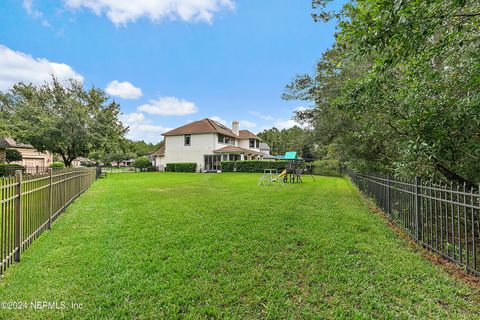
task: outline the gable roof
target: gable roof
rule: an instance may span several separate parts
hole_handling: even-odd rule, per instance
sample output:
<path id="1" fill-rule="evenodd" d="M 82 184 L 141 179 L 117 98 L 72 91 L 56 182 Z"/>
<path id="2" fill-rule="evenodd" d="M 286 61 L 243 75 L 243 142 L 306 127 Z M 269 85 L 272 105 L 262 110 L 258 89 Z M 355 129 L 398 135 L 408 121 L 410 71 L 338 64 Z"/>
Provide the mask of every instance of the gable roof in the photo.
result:
<path id="1" fill-rule="evenodd" d="M 207 118 L 201 120 L 195 121 L 185 125 L 169 131 L 163 133 L 163 136 L 170 136 L 190 134 L 216 133 L 218 133 L 232 137 L 244 139 L 252 138 L 262 140 L 258 136 L 247 130 L 240 130 L 238 135 L 234 133 L 231 129 L 220 123 L 214 120 Z"/>
<path id="2" fill-rule="evenodd" d="M 0 148 L 27 148 L 32 149 L 34 148 L 32 145 L 26 144 L 17 143 L 14 139 L 10 138 L 0 138 Z"/>
<path id="3" fill-rule="evenodd" d="M 262 140 L 262 139 L 257 136 L 251 132 L 247 130 L 240 130 L 239 133 L 239 137 L 242 138 L 248 139 L 250 138 Z"/>
<path id="4" fill-rule="evenodd" d="M 165 154 L 165 144 L 162 144 L 159 149 L 155 151 L 155 152 L 150 155 L 154 156 L 164 156 Z"/>
<path id="5" fill-rule="evenodd" d="M 270 150 L 270 148 L 268 144 L 263 142 L 261 142 L 259 146 L 261 150 Z"/>
<path id="6" fill-rule="evenodd" d="M 190 123 L 172 130 L 163 133 L 164 136 L 169 136 L 189 134 L 215 133 L 220 133 L 229 136 L 234 137 L 238 137 L 232 130 L 221 124 L 211 119 L 206 118 L 201 120 Z"/>

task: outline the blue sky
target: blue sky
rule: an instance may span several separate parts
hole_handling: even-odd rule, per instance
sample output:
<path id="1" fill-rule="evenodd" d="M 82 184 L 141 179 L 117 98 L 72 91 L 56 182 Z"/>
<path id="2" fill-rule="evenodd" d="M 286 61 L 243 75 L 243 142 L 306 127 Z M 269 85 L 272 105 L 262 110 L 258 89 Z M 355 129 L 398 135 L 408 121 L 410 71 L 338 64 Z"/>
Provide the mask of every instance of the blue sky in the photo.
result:
<path id="1" fill-rule="evenodd" d="M 213 117 L 229 124 L 233 119 L 240 120 L 243 128 L 256 132 L 273 126 L 288 127 L 294 124 L 291 118 L 293 109 L 306 106 L 301 102 L 286 102 L 281 99 L 283 88 L 295 74 L 312 73 L 316 61 L 326 49 L 332 46 L 335 24 L 313 23 L 311 16 L 311 0 L 135 0 L 2 0 L 0 4 L 0 90 L 6 90 L 16 81 L 42 83 L 52 72 L 61 78 L 77 77 L 88 87 L 93 85 L 105 89 L 122 106 L 122 120 L 131 127 L 130 138 L 158 142 L 164 130 L 206 117 Z"/>

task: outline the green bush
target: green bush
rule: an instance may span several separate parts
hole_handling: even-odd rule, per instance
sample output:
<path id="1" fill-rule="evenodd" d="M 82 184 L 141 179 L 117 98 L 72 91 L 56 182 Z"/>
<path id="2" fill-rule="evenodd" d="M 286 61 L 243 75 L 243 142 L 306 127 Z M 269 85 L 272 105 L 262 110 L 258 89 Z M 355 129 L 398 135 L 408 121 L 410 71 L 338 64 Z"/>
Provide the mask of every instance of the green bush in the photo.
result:
<path id="1" fill-rule="evenodd" d="M 313 168 L 313 173 L 316 175 L 328 176 L 339 177 L 343 176 L 342 169 L 340 162 L 337 160 L 330 159 L 327 159 L 323 160 L 318 160 L 313 163 L 314 167 Z"/>
<path id="2" fill-rule="evenodd" d="M 234 172 L 232 171 L 241 172 L 250 172 L 263 173 L 265 169 L 277 169 L 279 172 L 284 170 L 286 161 L 273 161 L 251 160 L 244 161 L 221 161 L 222 172 Z"/>
<path id="3" fill-rule="evenodd" d="M 223 161 L 222 160 L 221 165 L 222 172 L 234 172 L 235 170 L 235 165 L 236 161 Z"/>
<path id="4" fill-rule="evenodd" d="M 50 164 L 50 168 L 58 169 L 65 168 L 65 164 L 63 162 L 59 162 L 60 161 L 56 162 L 52 162 L 54 163 Z"/>
<path id="5" fill-rule="evenodd" d="M 152 166 L 151 162 L 148 157 L 144 156 L 140 157 L 139 156 L 136 160 L 135 158 L 134 164 L 133 162 L 134 167 L 139 168 L 148 168 Z"/>
<path id="6" fill-rule="evenodd" d="M 13 176 L 17 170 L 22 170 L 20 171 L 25 172 L 25 167 L 21 165 L 15 164 L 0 164 L 0 176 Z"/>
<path id="7" fill-rule="evenodd" d="M 170 163 L 166 164 L 166 171 L 169 172 L 196 172 L 196 168 L 197 164 L 195 163 Z"/>
<path id="8" fill-rule="evenodd" d="M 8 163 L 19 161 L 21 161 L 23 160 L 23 156 L 22 155 L 18 150 L 14 149 L 6 149 L 6 155 L 5 153 L 6 159 L 4 160 Z"/>

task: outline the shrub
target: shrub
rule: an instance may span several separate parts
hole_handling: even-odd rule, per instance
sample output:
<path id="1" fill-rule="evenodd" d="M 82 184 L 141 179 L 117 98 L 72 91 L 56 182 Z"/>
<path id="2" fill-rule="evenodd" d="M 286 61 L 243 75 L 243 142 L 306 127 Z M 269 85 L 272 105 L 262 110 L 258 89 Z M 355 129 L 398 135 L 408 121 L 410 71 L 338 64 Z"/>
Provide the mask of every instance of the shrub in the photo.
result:
<path id="1" fill-rule="evenodd" d="M 14 149 L 6 149 L 6 155 L 5 153 L 6 159 L 4 160 L 8 163 L 19 161 L 21 161 L 23 160 L 23 156 L 22 155 L 18 150 Z"/>
<path id="2" fill-rule="evenodd" d="M 277 169 L 279 172 L 284 170 L 286 161 L 273 161 L 251 160 L 247 160 L 245 161 L 222 161 L 221 165 L 222 167 L 222 172 L 234 172 L 232 171 L 241 172 L 250 172 L 263 173 L 265 169 Z"/>
<path id="3" fill-rule="evenodd" d="M 235 170 L 235 165 L 236 161 L 223 161 L 222 160 L 221 165 L 222 172 L 234 172 Z"/>
<path id="4" fill-rule="evenodd" d="M 341 165 L 339 161 L 337 160 L 329 159 L 325 159 L 327 160 L 318 160 L 313 163 L 314 167 L 313 168 L 313 173 L 316 175 L 328 176 L 339 177 L 343 176 Z"/>
<path id="5" fill-rule="evenodd" d="M 54 163 L 50 164 L 50 168 L 58 169 L 65 168 L 65 164 L 62 162 L 56 161 L 58 162 L 52 162 Z"/>
<path id="6" fill-rule="evenodd" d="M 196 168 L 197 164 L 195 163 L 168 163 L 167 165 L 166 163 L 166 167 L 165 171 L 170 172 L 196 172 Z"/>
<path id="7" fill-rule="evenodd" d="M 134 167 L 139 168 L 148 168 L 152 166 L 151 162 L 148 157 L 144 156 L 140 157 L 139 156 L 136 160 L 135 158 L 134 164 L 133 162 Z"/>
<path id="8" fill-rule="evenodd" d="M 20 171 L 25 172 L 25 167 L 21 165 L 15 164 L 0 164 L 0 176 L 8 176 L 15 175 L 15 172 L 18 170 L 22 170 Z"/>

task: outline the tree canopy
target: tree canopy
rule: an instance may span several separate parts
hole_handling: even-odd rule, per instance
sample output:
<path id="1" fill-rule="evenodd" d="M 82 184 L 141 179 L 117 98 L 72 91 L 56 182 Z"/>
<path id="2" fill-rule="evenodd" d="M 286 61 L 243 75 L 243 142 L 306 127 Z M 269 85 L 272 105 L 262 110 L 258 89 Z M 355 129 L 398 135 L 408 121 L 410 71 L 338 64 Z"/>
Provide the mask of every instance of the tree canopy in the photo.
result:
<path id="1" fill-rule="evenodd" d="M 334 46 L 324 54 L 317 64 L 315 75 L 299 75 L 287 86 L 284 97 L 288 99 L 298 99 L 312 102 L 312 108 L 296 114 L 297 120 L 309 123 L 314 129 L 315 140 L 324 145 L 333 143 L 338 146 L 350 167 L 361 170 L 391 172 L 406 176 L 415 174 L 442 177 L 472 186 L 480 181 L 480 50 L 480 2 L 459 0 L 389 1 L 358 0 L 349 2 L 338 12 L 328 11 L 328 4 L 332 1 L 316 0 L 312 2 L 315 10 L 313 15 L 316 20 L 338 19 L 338 30 Z"/>
<path id="2" fill-rule="evenodd" d="M 2 127 L 1 131 L 13 136 L 19 141 L 31 144 L 39 151 L 49 151 L 60 156 L 66 166 L 70 166 L 73 160 L 79 157 L 88 157 L 92 152 L 100 150 L 104 151 L 116 148 L 124 139 L 124 135 L 127 130 L 118 119 L 120 109 L 117 103 L 108 101 L 109 97 L 100 89 L 94 87 L 88 90 L 84 89 L 82 83 L 71 79 L 67 85 L 62 84 L 54 77 L 51 82 L 40 86 L 21 83 L 17 84 L 9 91 L 0 95 L 0 111 L 4 117 L 4 122 L 0 123 Z"/>
<path id="3" fill-rule="evenodd" d="M 313 148 L 311 138 L 310 131 L 296 126 L 295 127 L 280 130 L 275 127 L 261 132 L 258 135 L 261 139 L 269 145 L 271 155 L 282 155 L 289 151 L 296 151 L 300 155 L 307 158 L 313 158 L 312 151 Z"/>

